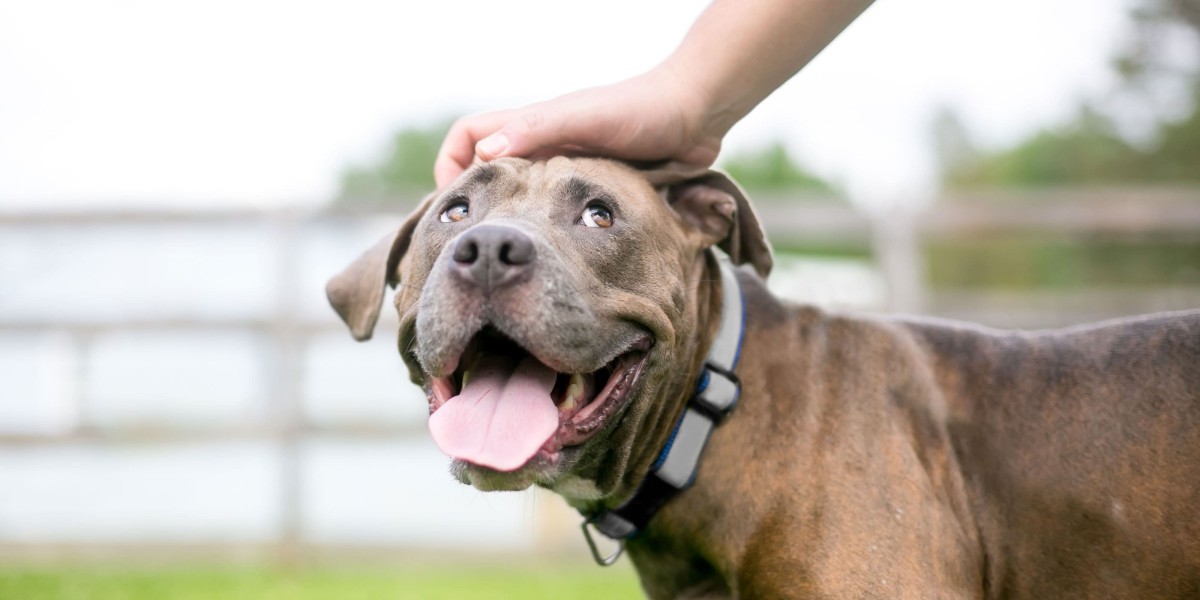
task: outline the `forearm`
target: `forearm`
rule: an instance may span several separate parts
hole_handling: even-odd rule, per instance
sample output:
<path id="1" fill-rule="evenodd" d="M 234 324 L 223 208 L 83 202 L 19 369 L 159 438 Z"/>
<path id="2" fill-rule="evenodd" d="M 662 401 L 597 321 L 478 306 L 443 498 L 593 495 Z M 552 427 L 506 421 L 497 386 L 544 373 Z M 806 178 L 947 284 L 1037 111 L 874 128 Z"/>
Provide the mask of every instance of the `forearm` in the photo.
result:
<path id="1" fill-rule="evenodd" d="M 446 186 L 476 159 L 491 160 L 504 156 L 541 157 L 563 154 L 587 154 L 639 161 L 672 161 L 684 167 L 704 169 L 714 164 L 727 131 L 775 89 L 805 65 L 870 4 L 870 0 L 713 0 L 672 54 L 658 66 L 639 76 L 604 86 L 579 91 L 525 107 L 465 117 L 454 124 L 441 147 L 435 169 L 438 186 Z"/>
<path id="2" fill-rule="evenodd" d="M 693 101 L 708 134 L 722 136 L 738 121 L 810 61 L 870 4 L 872 0 L 715 0 L 697 20 L 680 45 L 657 69 L 665 70 L 671 78 L 684 82 L 687 93 L 695 93 Z"/>

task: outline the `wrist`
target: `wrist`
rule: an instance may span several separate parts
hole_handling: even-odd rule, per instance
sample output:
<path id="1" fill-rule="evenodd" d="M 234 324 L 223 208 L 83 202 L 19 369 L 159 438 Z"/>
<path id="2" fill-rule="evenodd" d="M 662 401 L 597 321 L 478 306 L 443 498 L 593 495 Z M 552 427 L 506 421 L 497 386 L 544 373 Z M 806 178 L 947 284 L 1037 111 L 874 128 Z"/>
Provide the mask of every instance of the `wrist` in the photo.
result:
<path id="1" fill-rule="evenodd" d="M 680 117 L 693 141 L 719 144 L 726 134 L 748 111 L 741 110 L 735 98 L 726 91 L 715 79 L 708 76 L 700 69 L 672 56 L 652 70 L 650 74 L 660 84 L 655 87 L 666 92 L 680 112 Z"/>

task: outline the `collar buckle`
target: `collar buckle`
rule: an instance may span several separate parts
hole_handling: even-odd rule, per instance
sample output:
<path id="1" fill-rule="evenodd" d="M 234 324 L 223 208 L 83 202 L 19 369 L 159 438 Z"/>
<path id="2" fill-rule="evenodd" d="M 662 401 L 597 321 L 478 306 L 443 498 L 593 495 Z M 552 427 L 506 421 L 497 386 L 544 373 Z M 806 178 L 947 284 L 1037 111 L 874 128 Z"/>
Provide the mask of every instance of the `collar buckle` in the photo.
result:
<path id="1" fill-rule="evenodd" d="M 597 518 L 595 517 L 584 520 L 581 526 L 582 531 L 594 559 L 598 565 L 606 567 L 616 563 L 619 558 L 623 554 L 625 541 L 624 536 L 618 537 L 611 535 L 607 532 L 597 523 L 592 522 Z M 595 526 L 600 533 L 607 537 L 617 542 L 617 548 L 606 556 L 601 553 L 592 535 L 589 525 Z M 609 512 L 601 514 L 605 516 L 616 516 Z M 626 525 L 632 528 L 633 526 L 625 522 Z"/>
<path id="2" fill-rule="evenodd" d="M 740 397 L 741 385 L 740 379 L 731 371 L 719 366 L 712 361 L 708 361 L 705 365 L 705 372 L 702 378 L 701 383 L 689 404 L 697 409 L 711 420 L 714 426 L 719 424 L 735 407 Z"/>

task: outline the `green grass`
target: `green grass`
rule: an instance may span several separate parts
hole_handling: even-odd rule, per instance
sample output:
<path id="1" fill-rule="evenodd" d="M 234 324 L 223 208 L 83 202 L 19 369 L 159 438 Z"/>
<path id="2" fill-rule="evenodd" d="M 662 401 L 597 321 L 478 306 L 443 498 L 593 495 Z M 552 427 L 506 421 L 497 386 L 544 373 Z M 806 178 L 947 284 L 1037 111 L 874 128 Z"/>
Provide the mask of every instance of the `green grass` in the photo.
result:
<path id="1" fill-rule="evenodd" d="M 640 588 L 627 560 L 618 566 L 606 569 L 594 566 L 542 567 L 471 566 L 338 568 L 325 567 L 286 569 L 243 567 L 162 567 L 130 568 L 73 567 L 69 568 L 0 566 L 0 600 L 342 600 L 365 599 L 424 600 L 534 600 L 538 599 L 575 600 L 643 598 Z"/>

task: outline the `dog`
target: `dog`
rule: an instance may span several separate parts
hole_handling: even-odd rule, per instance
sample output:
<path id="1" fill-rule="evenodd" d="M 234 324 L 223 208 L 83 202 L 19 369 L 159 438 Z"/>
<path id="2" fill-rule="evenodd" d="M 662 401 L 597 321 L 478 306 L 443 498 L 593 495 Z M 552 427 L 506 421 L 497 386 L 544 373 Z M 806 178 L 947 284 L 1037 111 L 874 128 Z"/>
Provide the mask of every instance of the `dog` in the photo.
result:
<path id="1" fill-rule="evenodd" d="M 519 490 L 535 485 L 555 491 L 586 518 L 584 533 L 599 532 L 621 542 L 650 598 L 1200 598 L 1200 311 L 1150 316 L 1047 332 L 1008 332 L 933 320 L 835 314 L 775 299 L 763 284 L 772 266 L 772 252 L 746 195 L 727 176 L 715 171 L 686 176 L 669 170 L 641 170 L 610 160 L 558 157 L 542 161 L 504 159 L 474 166 L 447 188 L 426 198 L 402 225 L 328 283 L 327 297 L 358 339 L 370 337 L 387 285 L 396 286 L 400 353 L 414 381 L 428 392 L 431 432 L 459 480 L 482 490 Z"/>

